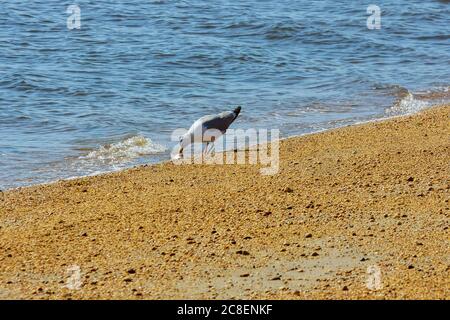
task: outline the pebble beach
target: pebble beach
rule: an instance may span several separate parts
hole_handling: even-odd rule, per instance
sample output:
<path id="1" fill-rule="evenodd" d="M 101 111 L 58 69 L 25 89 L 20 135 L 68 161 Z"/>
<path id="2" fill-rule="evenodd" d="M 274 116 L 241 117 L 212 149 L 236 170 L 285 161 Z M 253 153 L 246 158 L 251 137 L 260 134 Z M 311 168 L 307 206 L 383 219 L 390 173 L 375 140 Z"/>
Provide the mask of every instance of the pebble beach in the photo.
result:
<path id="1" fill-rule="evenodd" d="M 257 165 L 176 165 L 170 162 L 141 166 L 117 172 L 0 192 L 0 298 L 5 299 L 448 299 L 450 295 L 449 223 L 450 209 L 450 104 L 430 108 L 413 115 L 339 128 L 320 133 L 285 139 L 280 142 L 280 169 L 276 175 L 262 176 Z"/>

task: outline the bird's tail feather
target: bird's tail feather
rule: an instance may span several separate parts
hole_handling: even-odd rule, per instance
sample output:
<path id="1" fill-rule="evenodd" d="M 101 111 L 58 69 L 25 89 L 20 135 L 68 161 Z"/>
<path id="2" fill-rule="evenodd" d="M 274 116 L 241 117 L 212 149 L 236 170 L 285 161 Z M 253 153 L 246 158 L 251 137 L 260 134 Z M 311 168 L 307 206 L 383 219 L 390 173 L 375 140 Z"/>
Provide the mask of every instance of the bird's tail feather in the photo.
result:
<path id="1" fill-rule="evenodd" d="M 239 107 L 235 108 L 233 112 L 235 113 L 235 117 L 236 119 L 239 114 L 241 110 L 241 106 L 237 106 Z"/>

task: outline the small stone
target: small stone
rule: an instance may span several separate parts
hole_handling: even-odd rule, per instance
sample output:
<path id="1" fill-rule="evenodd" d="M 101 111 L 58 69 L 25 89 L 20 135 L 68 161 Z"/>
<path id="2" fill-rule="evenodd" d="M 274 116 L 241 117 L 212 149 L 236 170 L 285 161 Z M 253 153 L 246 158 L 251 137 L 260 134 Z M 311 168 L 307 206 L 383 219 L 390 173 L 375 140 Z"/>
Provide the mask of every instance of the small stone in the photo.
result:
<path id="1" fill-rule="evenodd" d="M 305 238 L 310 238 L 313 236 L 311 235 L 313 234 L 309 233 L 305 235 Z"/>
<path id="2" fill-rule="evenodd" d="M 250 254 L 248 251 L 243 250 L 239 250 L 235 252 L 238 254 L 245 255 L 246 256 Z"/>
<path id="3" fill-rule="evenodd" d="M 310 255 L 314 256 L 318 256 L 319 254 L 316 252 L 314 252 Z"/>
<path id="4" fill-rule="evenodd" d="M 283 191 L 287 193 L 292 193 L 293 191 L 293 189 L 289 187 L 286 187 Z"/>
<path id="5" fill-rule="evenodd" d="M 248 273 L 244 273 L 246 274 L 241 274 L 240 277 L 248 277 L 251 275 Z"/>
<path id="6" fill-rule="evenodd" d="M 407 181 L 410 182 L 414 181 L 414 178 L 412 177 L 408 177 Z"/>
<path id="7" fill-rule="evenodd" d="M 341 289 L 344 291 L 348 291 L 348 287 L 346 286 L 345 286 Z"/>
<path id="8" fill-rule="evenodd" d="M 136 272 L 136 270 L 134 269 L 130 269 L 126 272 L 129 274 L 135 274 Z"/>
<path id="9" fill-rule="evenodd" d="M 408 268 L 409 269 L 414 269 L 414 266 L 413 265 L 409 265 Z"/>
<path id="10" fill-rule="evenodd" d="M 273 281 L 281 280 L 281 276 L 277 276 L 271 279 Z"/>

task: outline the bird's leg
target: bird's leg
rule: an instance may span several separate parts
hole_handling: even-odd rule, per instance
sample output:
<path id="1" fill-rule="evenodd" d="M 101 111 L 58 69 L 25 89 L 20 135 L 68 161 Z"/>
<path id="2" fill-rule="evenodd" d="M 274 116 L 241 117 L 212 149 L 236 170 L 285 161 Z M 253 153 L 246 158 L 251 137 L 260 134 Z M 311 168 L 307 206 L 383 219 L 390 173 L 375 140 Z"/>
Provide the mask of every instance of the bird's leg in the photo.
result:
<path id="1" fill-rule="evenodd" d="M 214 135 L 211 139 L 211 147 L 208 153 L 211 153 L 214 148 L 215 150 L 215 139 Z"/>
<path id="2" fill-rule="evenodd" d="M 203 155 L 205 155 L 209 152 L 207 152 L 209 144 L 209 142 L 206 142 L 206 145 L 204 150 L 203 151 Z"/>
<path id="3" fill-rule="evenodd" d="M 215 152 L 215 145 L 213 141 L 211 144 L 211 147 L 208 153 L 211 153 L 212 154 L 213 149 Z"/>
<path id="4" fill-rule="evenodd" d="M 210 147 L 208 151 L 209 143 L 208 141 L 206 148 L 205 149 L 205 155 L 208 155 L 210 152 Z M 212 143 L 211 144 L 212 146 Z"/>

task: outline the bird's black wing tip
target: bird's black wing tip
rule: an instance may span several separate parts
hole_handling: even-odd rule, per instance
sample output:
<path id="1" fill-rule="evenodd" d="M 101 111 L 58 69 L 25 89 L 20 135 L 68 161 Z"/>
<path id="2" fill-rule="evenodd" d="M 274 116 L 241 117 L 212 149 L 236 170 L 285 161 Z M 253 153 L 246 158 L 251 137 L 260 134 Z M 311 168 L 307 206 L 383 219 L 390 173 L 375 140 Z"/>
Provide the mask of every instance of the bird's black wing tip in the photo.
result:
<path id="1" fill-rule="evenodd" d="M 237 115 L 235 116 L 239 115 L 239 114 L 241 110 L 241 106 L 239 106 L 234 109 L 234 113 Z"/>

